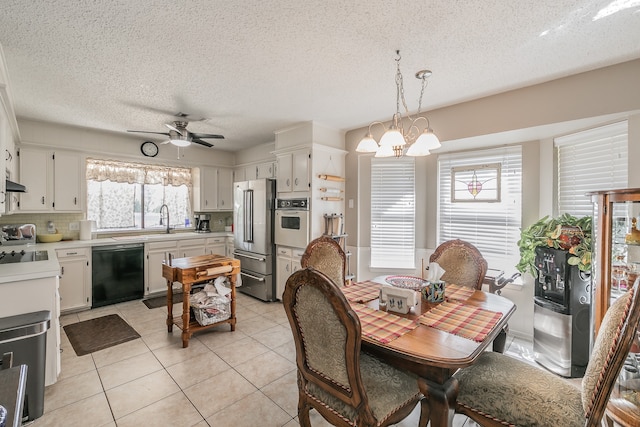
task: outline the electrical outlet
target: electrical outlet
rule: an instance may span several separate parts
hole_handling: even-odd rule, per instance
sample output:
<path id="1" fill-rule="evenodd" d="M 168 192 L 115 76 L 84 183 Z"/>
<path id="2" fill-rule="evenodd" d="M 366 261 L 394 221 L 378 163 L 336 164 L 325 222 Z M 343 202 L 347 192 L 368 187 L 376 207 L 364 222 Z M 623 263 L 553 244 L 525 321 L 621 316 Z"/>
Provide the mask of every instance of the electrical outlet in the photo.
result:
<path id="1" fill-rule="evenodd" d="M 77 222 L 70 222 L 69 225 L 69 230 L 72 231 L 79 231 L 79 222 L 75 221 Z"/>

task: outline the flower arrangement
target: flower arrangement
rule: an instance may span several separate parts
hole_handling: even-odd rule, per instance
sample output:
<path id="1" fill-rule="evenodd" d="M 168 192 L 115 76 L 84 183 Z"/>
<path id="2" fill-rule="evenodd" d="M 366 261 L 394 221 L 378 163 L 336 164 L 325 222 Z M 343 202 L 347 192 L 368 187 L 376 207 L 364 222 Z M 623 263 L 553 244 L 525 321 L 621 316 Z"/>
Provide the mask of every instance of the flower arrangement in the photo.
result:
<path id="1" fill-rule="evenodd" d="M 521 231 L 521 238 L 518 242 L 521 258 L 516 267 L 522 273 L 528 272 L 537 277 L 537 270 L 535 264 L 535 249 L 540 246 L 566 250 L 572 255 L 568 260 L 569 265 L 577 265 L 581 271 L 591 271 L 591 263 L 592 216 L 577 218 L 565 213 L 557 218 L 550 218 L 546 216 L 530 226 Z"/>

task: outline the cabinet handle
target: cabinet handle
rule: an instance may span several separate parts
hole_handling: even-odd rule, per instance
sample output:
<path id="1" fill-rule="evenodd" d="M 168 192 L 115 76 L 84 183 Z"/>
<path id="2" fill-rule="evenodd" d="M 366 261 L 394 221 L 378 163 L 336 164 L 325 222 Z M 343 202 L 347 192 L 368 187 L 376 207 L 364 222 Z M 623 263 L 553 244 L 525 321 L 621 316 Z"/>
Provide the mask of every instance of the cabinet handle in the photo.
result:
<path id="1" fill-rule="evenodd" d="M 290 179 L 287 179 L 286 181 L 286 185 L 289 186 L 290 186 Z"/>
<path id="2" fill-rule="evenodd" d="M 64 266 L 62 266 L 61 269 L 61 276 L 64 275 Z"/>
<path id="3" fill-rule="evenodd" d="M 299 185 L 298 184 L 298 178 L 295 178 L 294 183 L 295 186 Z"/>
<path id="4" fill-rule="evenodd" d="M 79 253 L 75 252 L 67 252 L 66 255 L 67 256 L 77 255 Z"/>
<path id="5" fill-rule="evenodd" d="M 74 205 L 77 205 L 77 197 L 74 197 Z"/>
<path id="6" fill-rule="evenodd" d="M 221 200 L 221 206 L 224 206 L 224 200 Z"/>
<path id="7" fill-rule="evenodd" d="M 290 271 L 290 267 L 288 263 L 285 267 L 285 271 L 288 272 Z"/>
<path id="8" fill-rule="evenodd" d="M 205 206 L 208 206 L 208 200 L 205 200 Z"/>
<path id="9" fill-rule="evenodd" d="M 45 198 L 46 197 L 42 196 L 41 201 L 41 202 L 44 206 L 45 202 Z"/>

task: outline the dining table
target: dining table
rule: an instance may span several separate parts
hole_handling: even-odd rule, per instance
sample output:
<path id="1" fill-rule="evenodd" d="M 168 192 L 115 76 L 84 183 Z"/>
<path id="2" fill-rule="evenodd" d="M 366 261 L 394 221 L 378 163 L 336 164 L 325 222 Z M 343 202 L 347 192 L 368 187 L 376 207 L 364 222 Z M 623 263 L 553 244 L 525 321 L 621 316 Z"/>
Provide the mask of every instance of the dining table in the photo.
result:
<path id="1" fill-rule="evenodd" d="M 379 297 L 382 284 L 377 281 L 362 281 L 341 288 L 351 306 L 358 315 L 362 329 L 362 350 L 377 357 L 394 366 L 416 374 L 420 390 L 429 402 L 431 427 L 452 426 L 459 383 L 453 375 L 459 369 L 472 365 L 500 333 L 516 309 L 516 305 L 510 300 L 502 296 L 449 283 L 445 287 L 445 299 L 441 302 L 428 302 L 420 291 L 416 290 L 416 302 L 406 314 L 390 311 L 385 304 L 381 304 Z"/>

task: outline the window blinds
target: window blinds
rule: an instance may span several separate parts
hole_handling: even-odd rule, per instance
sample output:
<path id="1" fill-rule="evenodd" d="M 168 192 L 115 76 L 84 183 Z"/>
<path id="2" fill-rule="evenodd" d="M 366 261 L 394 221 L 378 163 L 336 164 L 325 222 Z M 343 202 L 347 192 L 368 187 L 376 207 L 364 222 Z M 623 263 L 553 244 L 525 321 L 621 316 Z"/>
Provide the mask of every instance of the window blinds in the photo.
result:
<path id="1" fill-rule="evenodd" d="M 593 207 L 591 200 L 585 193 L 594 191 L 624 188 L 628 187 L 628 175 L 627 144 L 628 138 L 627 121 L 613 124 L 554 139 L 558 157 L 558 214 L 568 213 L 578 217 L 592 215 Z"/>
<path id="2" fill-rule="evenodd" d="M 470 242 L 479 249 L 491 268 L 514 272 L 519 258 L 517 243 L 520 237 L 521 212 L 522 151 L 520 146 L 510 146 L 501 148 L 440 155 L 438 161 L 439 191 L 438 244 L 449 240 L 460 239 Z M 500 164 L 501 169 L 500 202 L 452 202 L 452 168 L 480 167 L 491 164 Z"/>
<path id="3" fill-rule="evenodd" d="M 372 159 L 371 172 L 371 268 L 415 268 L 415 163 L 413 157 L 401 157 L 403 158 Z"/>

